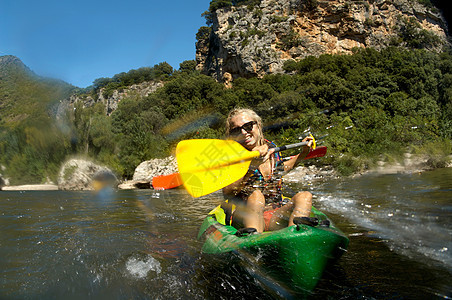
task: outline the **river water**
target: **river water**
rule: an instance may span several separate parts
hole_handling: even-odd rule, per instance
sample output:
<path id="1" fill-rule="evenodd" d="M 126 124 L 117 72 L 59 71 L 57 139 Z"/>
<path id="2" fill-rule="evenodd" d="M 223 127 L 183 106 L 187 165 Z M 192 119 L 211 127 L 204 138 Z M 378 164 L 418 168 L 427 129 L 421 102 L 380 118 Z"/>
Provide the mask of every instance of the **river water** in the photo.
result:
<path id="1" fill-rule="evenodd" d="M 86 191 L 0 191 L 0 299 L 233 299 L 272 299 L 280 296 L 264 284 L 257 272 L 245 273 L 216 257 L 208 257 L 200 253 L 201 243 L 196 240 L 197 231 L 205 215 L 222 200 L 219 193 L 196 199 L 191 198 L 182 188 L 168 191 L 143 190 L 90 192 Z M 314 206 L 324 211 L 351 240 L 348 250 L 337 263 L 327 269 L 309 299 L 452 299 L 452 167 L 422 173 L 389 175 L 368 175 L 352 179 L 314 181 L 289 185 L 292 190 L 308 189 L 314 193 Z"/>

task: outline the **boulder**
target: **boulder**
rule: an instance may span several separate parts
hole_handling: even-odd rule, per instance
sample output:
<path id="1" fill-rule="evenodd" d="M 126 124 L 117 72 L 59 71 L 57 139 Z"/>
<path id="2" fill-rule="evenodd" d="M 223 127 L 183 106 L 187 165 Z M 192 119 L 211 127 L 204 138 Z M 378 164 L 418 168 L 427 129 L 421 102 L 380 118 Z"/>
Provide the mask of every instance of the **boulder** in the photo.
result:
<path id="1" fill-rule="evenodd" d="M 163 159 L 154 159 L 142 162 L 143 163 L 139 164 L 135 170 L 132 180 L 126 181 L 118 185 L 118 189 L 147 189 L 152 188 L 152 180 L 155 176 L 172 174 L 173 173 L 178 172 L 177 163 L 175 157 L 171 156 Z"/>
<path id="2" fill-rule="evenodd" d="M 109 168 L 95 164 L 94 162 L 84 159 L 79 159 L 75 158 L 69 160 L 64 163 L 59 173 L 58 184 L 58 188 L 61 190 L 94 190 L 94 181 L 99 181 L 99 178 L 107 178 L 110 185 L 117 185 L 118 181 L 115 175 Z"/>
<path id="3" fill-rule="evenodd" d="M 174 173 L 178 171 L 177 167 L 177 163 L 175 157 L 171 156 L 163 159 L 154 159 L 142 162 L 135 170 L 133 177 L 133 181 L 147 181 L 151 182 L 153 177 L 160 175 L 166 175 Z"/>
<path id="4" fill-rule="evenodd" d="M 5 177 L 0 172 L 0 190 L 4 189 L 2 188 L 9 185 L 9 179 Z M 7 168 L 3 165 L 0 165 L 0 169 L 3 173 L 6 169 Z"/>
<path id="5" fill-rule="evenodd" d="M 146 181 L 139 181 L 129 180 L 124 182 L 123 182 L 118 185 L 118 189 L 126 190 L 135 189 L 150 189 L 152 188 L 151 183 L 152 182 L 148 180 Z"/>

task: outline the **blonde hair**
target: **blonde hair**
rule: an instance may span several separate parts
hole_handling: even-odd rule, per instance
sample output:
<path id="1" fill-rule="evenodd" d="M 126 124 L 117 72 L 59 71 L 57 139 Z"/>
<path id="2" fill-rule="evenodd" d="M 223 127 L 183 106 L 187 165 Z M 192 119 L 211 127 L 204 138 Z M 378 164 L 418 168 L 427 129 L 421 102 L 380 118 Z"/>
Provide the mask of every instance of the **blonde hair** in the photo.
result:
<path id="1" fill-rule="evenodd" d="M 231 119 L 236 116 L 241 114 L 245 114 L 251 118 L 252 120 L 257 122 L 258 133 L 257 142 L 257 146 L 259 146 L 265 144 L 265 140 L 263 134 L 262 128 L 263 128 L 262 124 L 262 120 L 260 117 L 254 110 L 246 108 L 235 108 L 229 112 L 226 122 L 226 137 L 228 138 L 230 137 L 231 123 Z"/>

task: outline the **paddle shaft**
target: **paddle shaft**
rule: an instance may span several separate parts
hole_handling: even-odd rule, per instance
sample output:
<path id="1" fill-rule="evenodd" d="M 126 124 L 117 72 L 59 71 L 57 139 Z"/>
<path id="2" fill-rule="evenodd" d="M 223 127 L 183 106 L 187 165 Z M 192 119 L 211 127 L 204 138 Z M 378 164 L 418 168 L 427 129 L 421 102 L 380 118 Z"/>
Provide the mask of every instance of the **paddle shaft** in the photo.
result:
<path id="1" fill-rule="evenodd" d="M 249 151 L 236 141 L 230 140 L 204 139 L 196 139 L 192 140 L 186 140 L 179 142 L 176 148 L 176 157 L 182 181 L 184 186 L 190 195 L 196 198 L 205 195 L 209 194 L 231 184 L 246 175 L 252 160 L 261 156 L 259 151 Z M 279 151 L 309 145 L 310 141 L 307 141 L 272 149 Z"/>
<path id="2" fill-rule="evenodd" d="M 164 175 L 160 175 L 153 178 L 152 183 L 154 189 L 159 190 L 171 189 L 179 186 L 182 185 L 182 181 L 180 177 L 179 173 L 174 173 L 172 174 Z M 325 146 L 320 146 L 322 147 L 318 147 L 315 149 L 310 151 L 306 157 L 303 159 L 305 160 L 313 158 L 323 157 L 326 153 L 327 149 Z"/>
<path id="3" fill-rule="evenodd" d="M 251 160 L 260 156 L 260 153 L 257 151 L 249 151 L 250 155 L 249 156 L 245 158 L 243 157 L 239 157 L 233 160 L 228 161 L 224 163 L 221 163 L 217 165 L 209 167 L 211 168 L 209 169 L 218 169 L 239 163 L 249 160 Z M 274 148 L 276 150 L 273 152 L 278 152 L 283 151 L 289 149 L 297 148 L 308 144 L 308 142 L 298 142 L 300 143 L 296 143 L 283 146 Z M 198 170 L 194 169 L 190 171 L 196 171 Z"/>
<path id="4" fill-rule="evenodd" d="M 284 150 L 296 148 L 307 145 L 309 143 L 307 142 L 298 142 L 300 143 L 296 143 L 287 145 L 274 148 L 276 153 L 277 152 L 284 151 Z"/>

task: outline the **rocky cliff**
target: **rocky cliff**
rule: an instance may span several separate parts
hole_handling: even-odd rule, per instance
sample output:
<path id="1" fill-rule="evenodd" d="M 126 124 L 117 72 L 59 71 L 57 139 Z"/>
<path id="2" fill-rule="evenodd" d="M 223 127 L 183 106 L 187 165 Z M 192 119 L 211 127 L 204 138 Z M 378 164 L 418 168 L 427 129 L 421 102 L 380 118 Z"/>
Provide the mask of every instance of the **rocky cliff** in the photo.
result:
<path id="1" fill-rule="evenodd" d="M 138 97 L 140 98 L 145 97 L 154 92 L 159 88 L 163 86 L 163 82 L 157 81 L 146 81 L 139 84 L 135 84 L 120 90 L 114 90 L 111 96 L 104 96 L 104 90 L 102 87 L 94 96 L 90 93 L 82 94 L 74 94 L 67 98 L 60 101 L 56 108 L 56 116 L 63 116 L 68 109 L 74 107 L 74 103 L 82 103 L 83 107 L 90 107 L 99 102 L 105 104 L 107 115 L 110 115 L 113 111 L 117 109 L 119 102 L 124 99 L 130 97 Z"/>
<path id="2" fill-rule="evenodd" d="M 196 57 L 198 70 L 221 81 L 229 81 L 233 78 L 260 76 L 270 73 L 282 73 L 284 61 L 302 59 L 308 56 L 318 56 L 322 54 L 351 53 L 354 47 L 372 47 L 378 49 L 392 45 L 427 49 L 439 52 L 448 42 L 446 22 L 438 10 L 433 7 L 428 8 L 413 0 L 373 0 L 361 1 L 339 0 L 262 0 L 259 5 L 248 5 L 224 7 L 217 10 L 211 15 L 212 24 L 209 31 L 203 28 L 205 34 L 198 34 L 197 51 Z"/>

